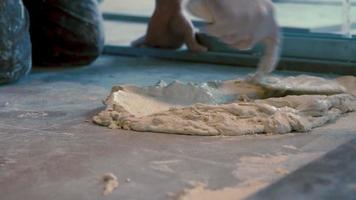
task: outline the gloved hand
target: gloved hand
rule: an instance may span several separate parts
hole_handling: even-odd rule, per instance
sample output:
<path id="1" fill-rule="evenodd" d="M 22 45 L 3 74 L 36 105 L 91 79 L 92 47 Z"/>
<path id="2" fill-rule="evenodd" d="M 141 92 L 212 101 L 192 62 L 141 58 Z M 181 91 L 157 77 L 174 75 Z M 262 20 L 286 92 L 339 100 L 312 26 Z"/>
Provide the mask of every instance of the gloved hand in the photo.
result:
<path id="1" fill-rule="evenodd" d="M 260 41 L 264 46 L 264 53 L 258 65 L 258 69 L 253 79 L 258 81 L 265 75 L 272 72 L 275 68 L 278 62 L 280 45 L 279 30 L 275 17 L 273 3 L 269 0 L 189 0 L 187 4 L 187 8 L 190 13 L 207 21 L 209 24 L 202 28 L 202 31 L 219 39 L 223 42 L 231 46 L 240 50 L 247 50 L 253 48 Z"/>
<path id="2" fill-rule="evenodd" d="M 175 49 L 180 48 L 184 44 L 186 44 L 189 50 L 193 51 L 198 52 L 206 51 L 207 49 L 196 41 L 194 28 L 191 22 L 184 14 L 182 8 L 182 4 L 183 0 L 156 0 L 156 5 L 155 10 L 150 20 L 147 31 L 146 35 L 132 42 L 132 46 L 147 46 L 160 48 Z"/>

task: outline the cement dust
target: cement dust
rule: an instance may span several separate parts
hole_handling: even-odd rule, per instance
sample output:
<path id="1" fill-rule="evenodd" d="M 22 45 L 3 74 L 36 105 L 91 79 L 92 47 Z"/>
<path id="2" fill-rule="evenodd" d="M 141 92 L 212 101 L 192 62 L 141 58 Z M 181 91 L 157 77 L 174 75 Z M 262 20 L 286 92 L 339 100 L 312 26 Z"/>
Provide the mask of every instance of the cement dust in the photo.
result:
<path id="1" fill-rule="evenodd" d="M 299 167 L 316 159 L 323 155 L 319 153 L 301 153 L 303 154 L 285 155 L 281 154 L 273 155 L 263 155 L 245 156 L 241 157 L 236 167 L 232 174 L 235 178 L 239 180 L 239 183 L 233 186 L 230 186 L 217 189 L 213 189 L 201 182 L 193 182 L 190 187 L 188 187 L 180 192 L 170 196 L 175 200 L 214 200 L 218 199 L 227 200 L 240 200 L 245 199 L 256 193 L 275 182 L 284 176 L 295 170 Z"/>
<path id="2" fill-rule="evenodd" d="M 219 199 L 228 200 L 239 200 L 244 199 L 257 191 L 262 189 L 267 186 L 267 183 L 261 182 L 253 182 L 234 187 L 228 187 L 220 189 L 215 190 L 211 189 L 208 189 L 205 184 L 200 183 L 196 183 L 192 188 L 188 189 L 186 189 L 179 194 L 173 199 L 178 200 L 215 200 Z"/>
<path id="3" fill-rule="evenodd" d="M 114 174 L 110 173 L 107 173 L 102 176 L 103 188 L 102 194 L 105 196 L 106 196 L 112 193 L 119 185 L 118 179 L 117 178 Z"/>
<path id="4" fill-rule="evenodd" d="M 176 134 L 214 136 L 212 135 L 229 135 L 264 134 L 268 133 L 281 134 L 295 131 L 300 132 L 306 132 L 323 125 L 331 121 L 335 121 L 345 113 L 356 111 L 355 77 L 349 76 L 330 80 L 317 77 L 303 75 L 295 77 L 267 77 L 258 84 L 249 83 L 243 80 L 217 81 L 200 84 L 190 83 L 186 84 L 176 81 L 168 85 L 162 81 L 153 86 L 139 88 L 131 85 L 115 86 L 105 102 L 107 108 L 94 117 L 93 122 L 106 127 L 145 132 L 156 132 Z"/>

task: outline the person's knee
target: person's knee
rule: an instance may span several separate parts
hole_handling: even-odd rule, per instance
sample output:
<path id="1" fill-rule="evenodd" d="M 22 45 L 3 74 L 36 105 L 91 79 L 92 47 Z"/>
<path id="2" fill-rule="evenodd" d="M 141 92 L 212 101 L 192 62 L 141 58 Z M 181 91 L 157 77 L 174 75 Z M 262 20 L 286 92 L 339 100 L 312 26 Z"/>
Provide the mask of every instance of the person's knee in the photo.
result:
<path id="1" fill-rule="evenodd" d="M 56 35 L 50 34 L 51 36 L 46 40 L 50 41 L 45 46 L 41 44 L 36 46 L 34 49 L 35 52 L 33 57 L 34 61 L 38 64 L 49 65 L 85 65 L 89 64 L 95 60 L 99 57 L 103 50 L 104 45 L 104 41 L 103 32 L 100 24 L 95 24 L 85 25 L 85 27 L 77 27 L 67 30 L 62 27 L 58 27 L 57 31 L 61 34 Z"/>
<path id="2" fill-rule="evenodd" d="M 15 82 L 25 75 L 28 74 L 31 68 L 31 47 L 28 29 L 28 17 L 27 13 L 22 4 L 21 0 L 6 0 L 0 2 L 0 84 Z"/>
<path id="3" fill-rule="evenodd" d="M 90 63 L 96 59 L 102 52 L 104 44 L 104 34 L 101 14 L 98 10 L 96 0 L 83 0 L 79 1 L 67 0 L 49 0 L 45 1 L 35 0 L 24 0 L 26 6 L 29 10 L 31 18 L 31 37 L 33 45 L 33 59 L 35 64 L 40 65 L 85 65 Z"/>
<path id="4" fill-rule="evenodd" d="M 96 24 L 92 24 L 87 27 L 84 31 L 80 29 L 73 31 L 74 36 L 78 38 L 83 38 L 77 40 L 77 43 L 73 42 L 74 43 L 68 43 L 68 49 L 66 50 L 73 51 L 69 53 L 73 53 L 74 57 L 78 56 L 84 59 L 82 64 L 88 64 L 92 62 L 98 58 L 102 53 L 104 46 L 104 33 L 101 22 L 97 22 Z"/>

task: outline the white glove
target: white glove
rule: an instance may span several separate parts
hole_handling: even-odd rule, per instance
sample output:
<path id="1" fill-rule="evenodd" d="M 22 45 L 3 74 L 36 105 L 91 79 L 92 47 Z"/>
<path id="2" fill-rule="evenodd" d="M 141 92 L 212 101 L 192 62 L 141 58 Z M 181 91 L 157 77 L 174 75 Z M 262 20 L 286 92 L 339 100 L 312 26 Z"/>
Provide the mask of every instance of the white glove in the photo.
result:
<path id="1" fill-rule="evenodd" d="M 258 69 L 255 78 L 259 79 L 264 75 L 273 71 L 277 64 L 279 56 L 279 29 L 275 17 L 273 3 L 269 0 L 189 0 L 187 3 L 187 8 L 189 12 L 197 17 L 201 18 L 208 22 L 209 24 L 202 28 L 202 31 L 218 38 L 225 43 L 240 50 L 247 50 L 253 48 L 258 42 L 262 42 L 265 46 L 264 53 L 258 65 Z"/>

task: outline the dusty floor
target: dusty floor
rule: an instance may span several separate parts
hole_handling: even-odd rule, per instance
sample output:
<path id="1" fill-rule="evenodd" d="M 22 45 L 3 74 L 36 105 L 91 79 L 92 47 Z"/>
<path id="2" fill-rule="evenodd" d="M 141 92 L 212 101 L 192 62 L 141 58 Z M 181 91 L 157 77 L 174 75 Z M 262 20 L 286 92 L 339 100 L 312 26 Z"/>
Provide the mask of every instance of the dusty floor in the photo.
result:
<path id="1" fill-rule="evenodd" d="M 275 136 L 209 137 L 200 137 L 146 133 L 136 133 L 117 130 L 112 130 L 94 125 L 88 120 L 103 107 L 102 100 L 108 93 L 112 85 L 128 83 L 143 85 L 151 85 L 162 79 L 168 82 L 175 80 L 200 82 L 219 79 L 226 80 L 251 73 L 253 69 L 245 69 L 223 66 L 162 61 L 144 58 L 108 57 L 104 56 L 93 65 L 83 68 L 37 69 L 28 77 L 17 84 L 0 87 L 0 199 L 9 200 L 26 199 L 30 200 L 45 199 L 57 200 L 88 199 L 160 200 L 170 199 L 169 194 L 180 192 L 194 182 L 206 183 L 208 189 L 217 190 L 236 186 L 250 191 L 257 187 L 252 183 L 261 183 L 268 187 L 261 193 L 253 196 L 249 199 L 274 199 L 288 195 L 288 199 L 323 199 L 328 196 L 332 199 L 352 199 L 356 186 L 354 170 L 355 164 L 356 113 L 349 114 L 337 122 L 314 130 L 310 133 L 297 133 Z M 290 11 L 291 4 L 281 4 L 277 7 L 281 25 L 316 29 L 323 32 L 336 31 L 341 21 L 340 7 L 307 5 Z M 106 22 L 108 41 L 112 44 L 127 44 L 145 31 L 145 25 Z M 103 10 L 114 12 L 118 11 L 130 14 L 150 15 L 153 1 L 138 0 L 117 4 L 117 0 L 106 0 L 102 6 Z M 110 196 L 102 197 L 101 176 L 109 171 L 118 176 L 119 186 Z M 320 158 L 326 153 L 348 142 L 347 147 L 325 158 Z M 301 167 L 314 160 L 311 164 L 305 168 Z"/>
<path id="2" fill-rule="evenodd" d="M 147 200 L 160 200 L 169 199 L 168 194 L 182 191 L 192 181 L 205 183 L 209 189 L 218 189 L 240 185 L 245 185 L 255 181 L 266 183 L 267 186 L 306 164 L 356 137 L 355 113 L 349 114 L 337 122 L 315 130 L 310 133 L 296 133 L 277 136 L 209 137 L 199 137 L 145 133 L 136 133 L 109 129 L 97 126 L 87 121 L 102 107 L 102 100 L 108 93 L 113 84 L 132 83 L 143 85 L 150 85 L 161 79 L 168 82 L 176 79 L 199 82 L 217 79 L 230 79 L 250 73 L 252 69 L 242 69 L 234 67 L 162 61 L 145 58 L 108 57 L 104 56 L 91 66 L 71 69 L 35 69 L 31 76 L 16 84 L 0 87 L 0 199 L 12 200 L 19 199 L 69 199 L 102 199 L 100 179 L 103 174 L 111 172 L 118 176 L 119 188 L 104 199 Z M 307 182 L 302 194 L 308 195 L 319 190 L 313 190 L 313 184 Z M 332 169 L 322 171 L 333 173 Z"/>

